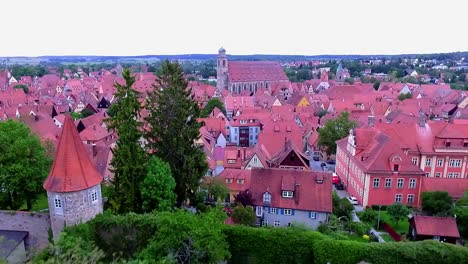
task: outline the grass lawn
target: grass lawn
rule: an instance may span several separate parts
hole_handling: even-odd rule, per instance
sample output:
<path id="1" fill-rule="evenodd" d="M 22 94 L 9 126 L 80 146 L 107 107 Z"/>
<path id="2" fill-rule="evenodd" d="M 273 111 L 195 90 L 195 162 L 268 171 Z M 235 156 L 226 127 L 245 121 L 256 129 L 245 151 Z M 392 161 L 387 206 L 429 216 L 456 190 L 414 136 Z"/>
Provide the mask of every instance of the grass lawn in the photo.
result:
<path id="1" fill-rule="evenodd" d="M 407 219 L 402 220 L 398 222 L 399 223 L 395 225 L 394 221 L 392 221 L 391 217 L 388 215 L 386 211 L 381 211 L 380 214 L 380 218 L 381 222 L 385 222 L 391 226 L 396 232 L 400 233 L 404 233 L 406 234 L 408 232 L 409 224 Z"/>
<path id="2" fill-rule="evenodd" d="M 33 203 L 31 212 L 32 211 L 42 211 L 40 210 L 48 209 L 48 202 L 46 193 L 43 193 L 39 195 L 37 200 Z M 26 203 L 19 209 L 22 210 L 26 210 L 27 208 Z"/>
<path id="3" fill-rule="evenodd" d="M 395 242 L 391 237 L 390 235 L 386 234 L 381 234 L 380 236 L 385 240 L 383 241 L 390 242 Z"/>
<path id="4" fill-rule="evenodd" d="M 347 234 L 346 236 L 351 240 L 364 243 L 369 243 L 369 240 L 364 239 L 363 237 L 356 234 Z"/>

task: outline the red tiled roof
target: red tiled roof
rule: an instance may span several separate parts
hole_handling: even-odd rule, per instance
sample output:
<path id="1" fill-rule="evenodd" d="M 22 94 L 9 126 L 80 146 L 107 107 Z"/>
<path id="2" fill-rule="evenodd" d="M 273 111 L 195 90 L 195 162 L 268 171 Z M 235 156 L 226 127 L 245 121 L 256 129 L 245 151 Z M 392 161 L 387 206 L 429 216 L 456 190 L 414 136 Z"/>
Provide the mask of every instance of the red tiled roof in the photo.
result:
<path id="1" fill-rule="evenodd" d="M 447 217 L 439 217 L 425 216 L 415 215 L 414 220 L 417 234 L 419 235 L 442 236 L 459 238 L 460 237 L 456 221 L 455 219 Z"/>
<path id="2" fill-rule="evenodd" d="M 292 209 L 321 212 L 332 212 L 332 192 L 331 173 L 277 169 L 265 169 L 253 168 L 251 174 L 251 179 L 250 190 L 256 205 L 263 206 L 263 194 L 268 191 L 271 195 L 271 207 Z M 293 189 L 289 191 L 294 191 L 294 198 L 283 198 L 282 195 L 283 188 Z M 317 183 L 317 178 L 323 179 L 323 183 Z"/>
<path id="3" fill-rule="evenodd" d="M 466 190 L 468 190 L 468 178 L 443 178 L 423 177 L 422 188 L 421 192 L 434 191 L 446 191 L 452 198 L 457 199 L 461 198 Z"/>
<path id="4" fill-rule="evenodd" d="M 288 80 L 288 78 L 284 72 L 281 66 L 278 62 L 266 61 L 230 61 L 228 65 L 228 72 L 229 78 L 231 82 L 237 82 L 260 81 L 273 81 Z"/>
<path id="5" fill-rule="evenodd" d="M 65 123 L 62 132 L 53 165 L 49 174 L 43 185 L 44 189 L 55 192 L 72 192 L 86 189 L 99 184 L 102 180 L 101 176 L 94 166 L 84 147 L 77 130 L 70 116 L 68 114 L 65 119 Z"/>
<path id="6" fill-rule="evenodd" d="M 217 177 L 220 179 L 222 179 L 224 183 L 231 191 L 236 192 L 244 191 L 250 188 L 251 178 L 251 170 L 235 169 L 231 168 L 227 168 L 221 172 Z M 227 183 L 225 179 L 232 179 L 232 183 Z M 240 181 L 238 184 L 237 180 L 244 180 L 242 181 L 244 182 Z"/>

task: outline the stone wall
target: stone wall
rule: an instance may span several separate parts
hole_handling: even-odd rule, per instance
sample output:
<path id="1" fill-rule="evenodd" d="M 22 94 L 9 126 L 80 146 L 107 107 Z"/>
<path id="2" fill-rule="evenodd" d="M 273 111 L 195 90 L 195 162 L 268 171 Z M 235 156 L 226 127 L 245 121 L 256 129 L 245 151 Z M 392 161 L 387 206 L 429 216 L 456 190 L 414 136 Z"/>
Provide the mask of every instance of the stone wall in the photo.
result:
<path id="1" fill-rule="evenodd" d="M 30 232 L 26 239 L 26 250 L 31 253 L 34 254 L 47 246 L 49 242 L 50 219 L 47 213 L 28 212 L 18 211 L 8 211 L 0 210 L 0 229 L 4 230 L 25 231 Z"/>

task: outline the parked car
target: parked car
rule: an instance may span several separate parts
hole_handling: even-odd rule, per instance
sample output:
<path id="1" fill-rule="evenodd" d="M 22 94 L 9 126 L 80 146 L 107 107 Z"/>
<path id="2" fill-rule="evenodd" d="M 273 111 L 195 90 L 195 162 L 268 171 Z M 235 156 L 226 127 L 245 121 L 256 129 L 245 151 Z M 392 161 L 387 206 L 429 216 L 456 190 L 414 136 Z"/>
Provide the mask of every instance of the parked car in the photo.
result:
<path id="1" fill-rule="evenodd" d="M 358 205 L 358 201 L 355 197 L 351 196 L 348 196 L 347 198 L 350 202 L 350 203 L 354 205 Z"/>
<path id="2" fill-rule="evenodd" d="M 344 190 L 344 185 L 341 183 L 337 183 L 336 185 L 335 183 L 335 188 L 338 190 Z"/>
<path id="3" fill-rule="evenodd" d="M 336 164 L 336 160 L 328 160 L 327 163 L 331 165 L 335 165 Z"/>
<path id="4" fill-rule="evenodd" d="M 326 163 L 322 162 L 321 165 L 321 167 L 326 167 L 328 165 Z"/>
<path id="5" fill-rule="evenodd" d="M 319 161 L 319 157 L 318 156 L 314 156 L 313 159 L 315 161 Z"/>

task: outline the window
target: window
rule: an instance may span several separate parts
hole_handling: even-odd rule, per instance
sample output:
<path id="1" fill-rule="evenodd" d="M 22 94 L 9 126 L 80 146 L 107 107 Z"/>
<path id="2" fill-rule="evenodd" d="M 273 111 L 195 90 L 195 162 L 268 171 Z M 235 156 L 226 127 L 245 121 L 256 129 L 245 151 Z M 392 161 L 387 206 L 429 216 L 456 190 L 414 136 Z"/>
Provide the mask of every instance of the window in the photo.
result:
<path id="1" fill-rule="evenodd" d="M 228 159 L 228 164 L 233 164 L 237 161 L 233 159 Z"/>
<path id="2" fill-rule="evenodd" d="M 274 221 L 274 226 L 280 226 L 280 221 Z"/>
<path id="3" fill-rule="evenodd" d="M 96 203 L 98 200 L 97 190 L 92 190 L 91 195 L 91 201 L 92 203 Z"/>
<path id="4" fill-rule="evenodd" d="M 426 159 L 425 164 L 426 168 L 427 167 L 431 166 L 431 163 L 432 159 Z"/>
<path id="5" fill-rule="evenodd" d="M 407 203 L 410 204 L 414 203 L 414 194 L 408 194 L 407 199 Z"/>
<path id="6" fill-rule="evenodd" d="M 233 179 L 231 178 L 227 178 L 226 181 L 226 183 L 232 183 L 233 181 Z"/>
<path id="7" fill-rule="evenodd" d="M 417 157 L 413 157 L 412 160 L 412 162 L 414 165 L 418 165 L 418 158 Z"/>
<path id="8" fill-rule="evenodd" d="M 247 121 L 245 120 L 240 120 L 240 124 L 247 124 Z"/>
<path id="9" fill-rule="evenodd" d="M 277 209 L 275 208 L 270 208 L 270 214 L 277 214 Z"/>
<path id="10" fill-rule="evenodd" d="M 257 157 L 254 157 L 253 160 L 254 163 L 257 163 L 258 161 Z"/>
<path id="11" fill-rule="evenodd" d="M 441 176 L 441 172 L 436 172 L 435 177 L 440 178 Z"/>
<path id="12" fill-rule="evenodd" d="M 309 214 L 311 219 L 316 219 L 317 213 L 315 212 L 310 212 Z"/>
<path id="13" fill-rule="evenodd" d="M 284 209 L 284 215 L 292 215 L 292 210 L 290 209 Z"/>
<path id="14" fill-rule="evenodd" d="M 412 178 L 414 179 L 410 179 L 409 184 L 409 188 L 416 188 L 416 179 Z"/>
<path id="15" fill-rule="evenodd" d="M 404 179 L 400 178 L 398 179 L 397 180 L 397 188 L 403 188 L 404 184 Z"/>
<path id="16" fill-rule="evenodd" d="M 461 167 L 461 159 L 450 159 L 449 163 L 449 167 Z"/>
<path id="17" fill-rule="evenodd" d="M 244 183 L 244 179 L 237 179 L 237 184 L 243 184 Z"/>
<path id="18" fill-rule="evenodd" d="M 268 224 L 268 220 L 264 219 L 262 222 L 262 226 L 267 226 Z"/>
<path id="19" fill-rule="evenodd" d="M 390 178 L 386 178 L 385 181 L 385 188 L 391 188 L 392 183 L 392 179 Z"/>
<path id="20" fill-rule="evenodd" d="M 282 191 L 282 197 L 285 198 L 292 198 L 293 196 L 293 192 L 291 191 Z"/>
<path id="21" fill-rule="evenodd" d="M 466 147 L 468 147 L 468 142 L 464 142 L 463 146 Z"/>
<path id="22" fill-rule="evenodd" d="M 400 202 L 401 204 L 402 198 L 402 194 L 396 194 L 395 198 L 395 202 Z"/>
<path id="23" fill-rule="evenodd" d="M 380 178 L 374 178 L 373 181 L 373 187 L 375 188 L 379 188 L 380 184 Z"/>
<path id="24" fill-rule="evenodd" d="M 62 208 L 62 203 L 60 198 L 58 197 L 56 197 L 54 198 L 55 208 Z"/>
<path id="25" fill-rule="evenodd" d="M 263 207 L 259 206 L 256 206 L 256 216 L 261 217 L 263 214 Z"/>
<path id="26" fill-rule="evenodd" d="M 398 164 L 394 164 L 393 169 L 394 172 L 398 172 L 399 170 L 399 165 Z"/>
<path id="27" fill-rule="evenodd" d="M 446 142 L 445 145 L 446 147 L 450 147 L 451 146 L 451 142 Z"/>
<path id="28" fill-rule="evenodd" d="M 271 194 L 267 192 L 266 191 L 263 195 L 263 202 L 266 203 L 270 203 L 271 201 Z"/>
<path id="29" fill-rule="evenodd" d="M 454 173 L 450 172 L 447 174 L 447 178 L 459 178 L 460 174 L 461 173 Z"/>
<path id="30" fill-rule="evenodd" d="M 437 165 L 438 167 L 442 167 L 443 165 L 443 159 L 438 159 L 437 161 Z"/>

